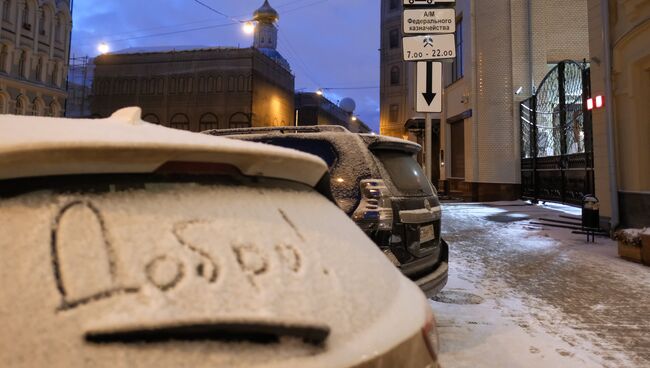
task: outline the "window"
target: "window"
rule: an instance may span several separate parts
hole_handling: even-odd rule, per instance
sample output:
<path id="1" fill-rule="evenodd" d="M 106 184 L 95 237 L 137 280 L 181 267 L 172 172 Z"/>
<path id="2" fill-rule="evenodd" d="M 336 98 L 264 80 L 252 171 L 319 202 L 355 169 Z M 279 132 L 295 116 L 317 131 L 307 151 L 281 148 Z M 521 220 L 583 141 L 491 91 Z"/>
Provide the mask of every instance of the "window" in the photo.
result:
<path id="1" fill-rule="evenodd" d="M 399 30 L 397 29 L 393 29 L 389 31 L 389 48 L 392 49 L 399 48 Z"/>
<path id="2" fill-rule="evenodd" d="M 389 114 L 389 122 L 394 123 L 398 122 L 399 116 L 399 105 L 395 104 L 391 104 L 393 105 L 390 105 Z"/>
<path id="3" fill-rule="evenodd" d="M 55 64 L 53 64 L 53 71 L 51 77 L 51 84 L 57 86 L 58 86 L 58 77 L 59 69 L 57 65 Z"/>
<path id="4" fill-rule="evenodd" d="M 390 0 L 389 3 L 389 10 L 393 11 L 394 10 L 398 9 L 399 1 L 397 0 Z"/>
<path id="5" fill-rule="evenodd" d="M 157 115 L 155 114 L 149 113 L 151 114 L 146 114 L 143 118 L 143 120 L 152 124 L 160 124 L 160 121 Z"/>
<path id="6" fill-rule="evenodd" d="M 46 26 L 47 19 L 46 18 L 46 10 L 43 9 L 40 13 L 39 28 L 39 34 L 41 35 L 45 35 L 47 27 Z"/>
<path id="7" fill-rule="evenodd" d="M 209 130 L 218 129 L 218 120 L 217 116 L 211 113 L 205 113 L 200 119 L 200 126 L 199 130 L 201 131 L 205 131 Z"/>
<path id="8" fill-rule="evenodd" d="M 24 105 L 22 99 L 22 97 L 18 97 L 18 98 L 15 103 L 15 114 L 18 115 L 23 115 L 24 113 Z"/>
<path id="9" fill-rule="evenodd" d="M 390 75 L 390 82 L 391 86 L 399 85 L 400 83 L 400 69 L 398 66 L 394 66 L 391 68 Z"/>
<path id="10" fill-rule="evenodd" d="M 457 27 L 455 35 L 456 49 L 456 57 L 451 65 L 452 70 L 450 84 L 455 82 L 460 79 L 464 77 L 463 54 L 463 38 L 462 17 L 457 22 Z"/>
<path id="11" fill-rule="evenodd" d="M 184 130 L 188 130 L 190 129 L 189 122 L 189 118 L 184 114 L 175 114 L 172 118 L 170 123 L 170 127 L 175 129 Z"/>
<path id="12" fill-rule="evenodd" d="M 8 46 L 4 45 L 2 45 L 0 51 L 0 69 L 1 71 L 8 72 L 8 68 L 7 66 L 9 57 Z"/>
<path id="13" fill-rule="evenodd" d="M 36 68 L 36 72 L 35 79 L 40 82 L 41 80 L 42 82 L 42 76 L 43 62 L 42 58 L 39 58 Z"/>
<path id="14" fill-rule="evenodd" d="M 251 126 L 249 117 L 245 114 L 241 112 L 232 115 L 229 122 L 229 127 L 232 128 L 246 128 Z"/>
<path id="15" fill-rule="evenodd" d="M 18 68 L 19 77 L 25 77 L 26 73 L 27 62 L 27 58 L 26 51 L 22 51 L 20 57 L 19 61 Z"/>
<path id="16" fill-rule="evenodd" d="M 23 23 L 23 27 L 28 28 L 26 27 L 30 25 L 30 9 L 28 4 L 26 3 L 25 3 L 23 11 L 23 16 L 22 21 Z"/>
<path id="17" fill-rule="evenodd" d="M 10 21 L 11 17 L 11 13 L 10 15 L 11 9 L 11 0 L 5 0 L 3 3 L 3 15 L 2 17 L 4 21 Z"/>
<path id="18" fill-rule="evenodd" d="M 56 23 L 55 36 L 55 41 L 57 42 L 61 42 L 61 33 L 62 24 L 61 19 L 57 17 Z"/>

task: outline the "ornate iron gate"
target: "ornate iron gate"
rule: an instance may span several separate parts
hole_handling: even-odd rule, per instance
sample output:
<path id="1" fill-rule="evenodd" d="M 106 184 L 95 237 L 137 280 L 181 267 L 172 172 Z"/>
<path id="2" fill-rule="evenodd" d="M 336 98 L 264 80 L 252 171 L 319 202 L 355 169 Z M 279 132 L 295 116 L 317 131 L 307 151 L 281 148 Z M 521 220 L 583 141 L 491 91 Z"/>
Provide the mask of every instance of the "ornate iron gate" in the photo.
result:
<path id="1" fill-rule="evenodd" d="M 550 71 L 540 85 L 535 95 L 520 104 L 521 134 L 521 177 L 523 198 L 535 201 L 554 201 L 573 204 L 580 204 L 584 195 L 594 193 L 594 175 L 591 112 L 587 110 L 587 100 L 590 95 L 590 80 L 588 68 L 572 61 L 564 61 Z"/>

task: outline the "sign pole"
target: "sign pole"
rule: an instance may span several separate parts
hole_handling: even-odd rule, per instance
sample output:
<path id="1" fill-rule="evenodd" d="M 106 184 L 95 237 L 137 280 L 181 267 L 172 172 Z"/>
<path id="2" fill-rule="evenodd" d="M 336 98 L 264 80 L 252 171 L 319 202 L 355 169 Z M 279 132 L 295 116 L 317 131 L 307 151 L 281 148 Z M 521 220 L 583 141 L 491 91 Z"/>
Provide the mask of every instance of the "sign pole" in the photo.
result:
<path id="1" fill-rule="evenodd" d="M 425 116 L 425 170 L 426 174 L 431 181 L 432 175 L 432 123 L 433 125 L 432 118 L 432 113 L 426 113 Z"/>

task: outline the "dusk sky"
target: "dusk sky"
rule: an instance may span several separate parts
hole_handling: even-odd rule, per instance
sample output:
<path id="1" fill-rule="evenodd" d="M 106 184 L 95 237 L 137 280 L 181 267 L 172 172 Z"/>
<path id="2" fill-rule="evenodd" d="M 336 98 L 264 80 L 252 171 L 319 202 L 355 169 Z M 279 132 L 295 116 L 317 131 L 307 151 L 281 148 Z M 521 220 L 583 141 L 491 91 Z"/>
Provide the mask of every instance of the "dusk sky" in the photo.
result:
<path id="1" fill-rule="evenodd" d="M 314 91 L 320 88 L 333 88 L 325 91 L 325 96 L 335 103 L 345 97 L 352 97 L 357 103 L 356 114 L 374 130 L 379 132 L 379 69 L 380 17 L 379 0 L 270 0 L 271 5 L 280 13 L 279 30 L 279 50 L 290 63 L 296 79 L 295 90 Z M 252 36 L 243 34 L 241 25 L 204 7 L 193 0 L 112 0 L 106 1 L 76 0 L 74 4 L 74 19 L 72 56 L 96 56 L 98 43 L 107 42 L 114 51 L 132 47 L 167 46 L 181 46 L 185 45 L 251 47 Z M 246 20 L 251 18 L 253 11 L 263 4 L 263 0 L 200 0 L 211 7 L 237 20 Z"/>

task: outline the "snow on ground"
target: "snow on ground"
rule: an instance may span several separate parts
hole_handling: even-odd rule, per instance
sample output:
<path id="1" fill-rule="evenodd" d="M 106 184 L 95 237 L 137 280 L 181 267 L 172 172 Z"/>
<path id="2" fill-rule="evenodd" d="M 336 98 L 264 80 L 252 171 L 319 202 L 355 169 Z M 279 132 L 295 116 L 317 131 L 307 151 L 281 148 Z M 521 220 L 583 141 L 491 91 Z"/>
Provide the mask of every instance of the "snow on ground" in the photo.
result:
<path id="1" fill-rule="evenodd" d="M 541 217 L 564 221 L 573 221 L 560 216 L 579 215 L 580 209 L 557 205 L 528 205 L 524 202 L 501 202 L 486 204 L 450 204 L 445 206 L 443 217 L 443 235 L 450 244 L 450 280 L 442 294 L 430 303 L 437 316 L 442 350 L 441 360 L 444 367 L 650 367 L 650 268 L 625 261 L 617 257 L 616 243 L 604 237 L 596 237 L 596 244 L 587 244 L 585 235 L 572 234 L 571 230 L 530 224 Z"/>

